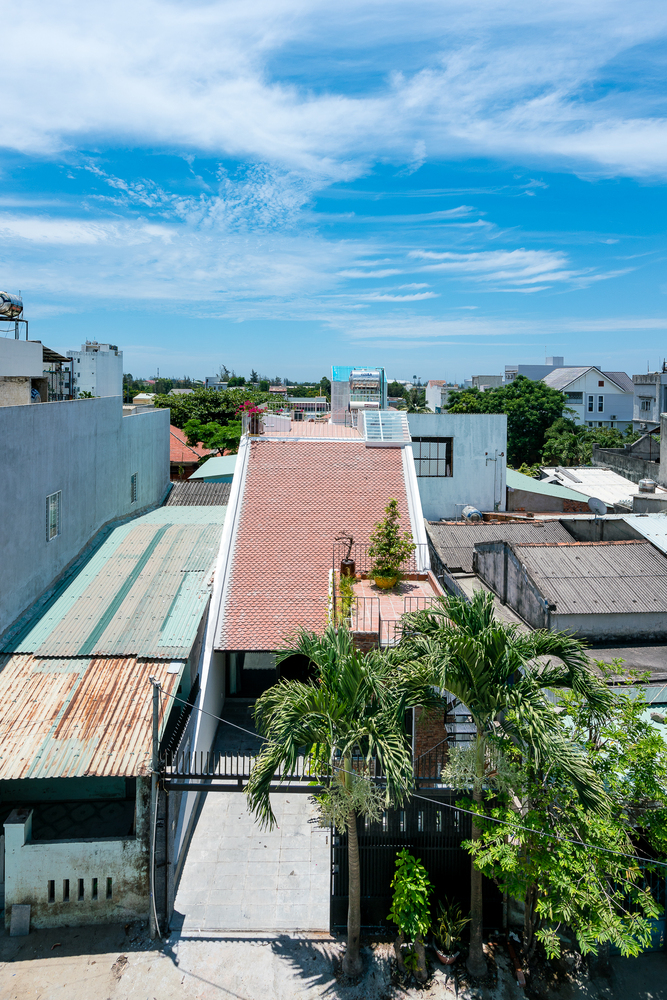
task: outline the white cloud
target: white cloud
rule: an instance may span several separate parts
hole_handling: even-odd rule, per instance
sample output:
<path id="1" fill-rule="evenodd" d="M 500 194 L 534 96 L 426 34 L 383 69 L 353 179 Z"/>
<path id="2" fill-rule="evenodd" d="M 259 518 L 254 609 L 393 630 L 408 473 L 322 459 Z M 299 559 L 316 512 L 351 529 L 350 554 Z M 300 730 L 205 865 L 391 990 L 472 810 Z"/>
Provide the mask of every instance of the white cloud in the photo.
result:
<path id="1" fill-rule="evenodd" d="M 522 248 L 514 250 L 499 250 L 464 253 L 413 250 L 407 256 L 416 261 L 424 261 L 419 270 L 464 278 L 477 282 L 491 283 L 501 291 L 519 291 L 532 292 L 546 290 L 552 283 L 573 282 L 580 287 L 591 282 L 615 276 L 623 272 L 616 271 L 603 274 L 594 274 L 591 269 L 573 269 L 565 252 L 549 250 L 527 250 Z"/>
<path id="2" fill-rule="evenodd" d="M 637 84 L 645 62 L 642 46 L 661 43 L 667 26 L 667 8 L 656 0 L 628 4 L 622 0 L 547 0 L 540 4 L 499 0 L 418 0 L 408 5 L 397 0 L 347 0 L 325 9 L 313 0 L 256 0 L 197 0 L 181 4 L 158 0 L 90 0 L 85 4 L 25 0 L 11 9 L 11 45 L 5 46 L 0 71 L 3 106 L 2 142 L 8 147 L 36 154 L 115 143 L 180 150 L 185 157 L 196 151 L 268 162 L 320 178 L 352 178 L 378 159 L 388 158 L 413 170 L 429 158 L 487 155 L 564 162 L 603 172 L 665 173 L 667 124 L 658 85 L 643 92 Z M 608 66 L 615 63 L 621 86 L 607 87 Z M 344 89 L 339 87 L 341 58 L 345 60 Z"/>

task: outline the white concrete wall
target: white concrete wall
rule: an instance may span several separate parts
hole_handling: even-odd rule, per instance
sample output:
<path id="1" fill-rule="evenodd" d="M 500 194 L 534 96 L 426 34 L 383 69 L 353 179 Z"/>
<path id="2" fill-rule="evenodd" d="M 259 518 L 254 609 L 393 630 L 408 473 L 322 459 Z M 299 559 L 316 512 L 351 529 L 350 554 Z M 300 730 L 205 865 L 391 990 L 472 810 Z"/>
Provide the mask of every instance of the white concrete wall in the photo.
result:
<path id="1" fill-rule="evenodd" d="M 73 371 L 75 378 L 76 395 L 83 391 L 91 392 L 95 396 L 111 396 L 122 395 L 123 357 L 122 351 L 84 351 L 70 352 L 73 359 Z"/>
<path id="2" fill-rule="evenodd" d="M 165 409 L 123 417 L 121 396 L 0 408 L 0 466 L 2 470 L 2 490 L 0 494 L 0 546 L 5 584 L 0 590 L 0 634 L 53 583 L 106 523 L 157 504 L 169 485 L 169 411 Z M 46 496 L 61 491 L 61 535 L 46 542 Z M 138 502 L 131 504 L 130 476 L 137 472 Z"/>
<path id="3" fill-rule="evenodd" d="M 144 788 L 138 801 L 137 837 L 31 842 L 32 810 L 14 810 L 5 823 L 5 926 L 9 927 L 12 904 L 31 904 L 31 927 L 38 928 L 87 925 L 97 923 L 117 923 L 147 918 L 149 905 L 147 817 L 147 793 Z M 69 902 L 63 899 L 64 880 L 69 880 Z M 49 902 L 49 881 L 54 882 L 54 900 Z M 97 900 L 93 896 L 93 878 L 97 878 Z M 79 899 L 79 879 L 83 879 L 83 899 Z M 107 899 L 107 881 L 111 878 L 111 897 Z"/>
<path id="4" fill-rule="evenodd" d="M 42 377 L 43 373 L 43 348 L 41 342 L 33 341 L 17 340 L 13 337 L 0 337 L 0 376 Z"/>
<path id="5" fill-rule="evenodd" d="M 503 414 L 408 414 L 408 423 L 412 437 L 453 437 L 452 454 L 452 477 L 417 477 L 424 517 L 429 520 L 456 518 L 462 508 L 456 504 L 471 504 L 483 511 L 505 510 L 506 495 L 507 417 Z"/>
<path id="6" fill-rule="evenodd" d="M 658 640 L 662 642 L 667 634 L 667 614 L 640 610 L 636 613 L 604 614 L 551 614 L 551 630 L 572 632 L 579 637 L 594 640 L 602 640 L 626 638 L 635 641 Z M 590 651 L 591 658 L 595 659 L 595 650 Z"/>

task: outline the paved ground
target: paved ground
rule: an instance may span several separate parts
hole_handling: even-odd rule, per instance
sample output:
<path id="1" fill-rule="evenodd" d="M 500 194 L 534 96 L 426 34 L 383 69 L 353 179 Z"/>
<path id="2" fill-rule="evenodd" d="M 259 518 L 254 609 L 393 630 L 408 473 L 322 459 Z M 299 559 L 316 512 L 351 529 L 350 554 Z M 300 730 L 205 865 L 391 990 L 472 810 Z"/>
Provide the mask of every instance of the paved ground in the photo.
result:
<path id="1" fill-rule="evenodd" d="M 172 935 L 167 942 L 149 942 L 145 928 L 126 927 L 74 928 L 34 932 L 22 939 L 0 934 L 0 999 L 5 1000 L 295 1000 L 454 1000 L 453 983 L 438 972 L 424 990 L 405 989 L 392 983 L 389 945 L 378 943 L 364 947 L 365 974 L 359 982 L 351 986 L 336 978 L 336 968 L 344 945 L 326 935 L 244 934 Z M 612 978 L 571 982 L 539 993 L 539 1000 L 667 1000 L 667 954 L 652 954 L 636 959 L 612 959 Z M 498 953 L 498 979 L 489 986 L 471 989 L 462 983 L 458 993 L 459 1000 L 517 1000 L 524 995 L 513 976 L 505 949 Z M 526 991 L 531 1000 L 536 1000 L 536 993 Z"/>
<path id="2" fill-rule="evenodd" d="M 271 831 L 263 831 L 247 810 L 245 796 L 238 792 L 212 792 L 207 794 L 196 824 L 178 889 L 172 927 L 185 931 L 323 931 L 329 928 L 329 875 L 330 853 L 329 829 L 319 828 L 315 808 L 308 794 L 284 792 L 272 795 L 271 799 L 278 826 Z M 256 752 L 260 745 L 257 737 L 221 723 L 215 743 L 215 750 L 231 753 Z M 251 703 L 229 699 L 223 717 L 245 729 L 254 730 Z"/>

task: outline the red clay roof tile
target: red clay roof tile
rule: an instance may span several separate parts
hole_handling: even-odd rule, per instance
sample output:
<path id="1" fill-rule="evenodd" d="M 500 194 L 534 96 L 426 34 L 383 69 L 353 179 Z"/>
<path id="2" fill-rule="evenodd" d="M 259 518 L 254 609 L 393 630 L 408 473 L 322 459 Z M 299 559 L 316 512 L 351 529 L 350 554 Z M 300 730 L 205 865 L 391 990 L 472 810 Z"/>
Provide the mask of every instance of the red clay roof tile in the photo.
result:
<path id="1" fill-rule="evenodd" d="M 389 499 L 397 499 L 405 531 L 411 528 L 403 470 L 401 449 L 366 448 L 364 442 L 298 441 L 273 441 L 265 439 L 251 442 L 239 524 L 234 546 L 230 580 L 217 648 L 236 650 L 274 650 L 299 626 L 319 632 L 326 624 L 329 574 L 335 535 L 349 531 L 358 542 L 367 542 Z"/>
<path id="2" fill-rule="evenodd" d="M 184 431 L 170 424 L 170 464 L 190 464 L 197 463 L 202 457 L 215 453 L 206 448 L 200 443 L 195 446 L 188 446 Z"/>

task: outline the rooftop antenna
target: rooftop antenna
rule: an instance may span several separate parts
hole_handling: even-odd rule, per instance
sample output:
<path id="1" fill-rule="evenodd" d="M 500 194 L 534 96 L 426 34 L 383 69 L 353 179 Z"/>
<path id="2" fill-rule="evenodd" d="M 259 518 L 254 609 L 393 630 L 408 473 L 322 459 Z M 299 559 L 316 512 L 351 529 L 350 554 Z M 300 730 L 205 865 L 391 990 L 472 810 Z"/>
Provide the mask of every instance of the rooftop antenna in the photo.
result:
<path id="1" fill-rule="evenodd" d="M 607 511 L 607 507 L 605 503 L 596 497 L 590 497 L 588 503 L 589 508 L 595 515 L 595 519 L 596 523 L 599 515 L 606 515 Z"/>

